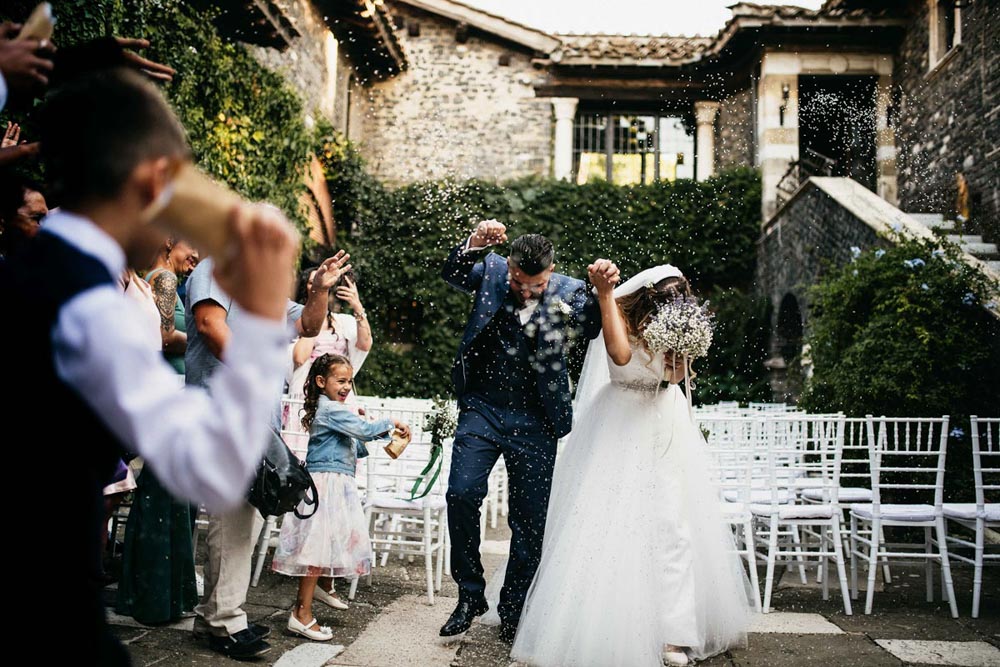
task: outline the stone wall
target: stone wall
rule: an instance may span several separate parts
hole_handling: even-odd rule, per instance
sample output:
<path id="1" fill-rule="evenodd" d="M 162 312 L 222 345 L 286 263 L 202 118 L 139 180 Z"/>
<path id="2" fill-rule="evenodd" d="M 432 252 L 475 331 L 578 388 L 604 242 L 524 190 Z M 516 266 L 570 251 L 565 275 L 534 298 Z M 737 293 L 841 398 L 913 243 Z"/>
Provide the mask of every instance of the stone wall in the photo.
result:
<path id="1" fill-rule="evenodd" d="M 754 149 L 753 102 L 751 90 L 747 89 L 733 94 L 722 99 L 716 123 L 716 136 L 715 149 L 717 170 L 733 167 L 754 166 Z"/>
<path id="2" fill-rule="evenodd" d="M 271 48 L 248 46 L 252 54 L 264 65 L 282 74 L 303 99 L 306 113 L 314 117 L 323 116 L 339 129 L 344 130 L 347 79 L 353 68 L 320 14 L 309 0 L 274 0 L 301 35 L 284 51 Z"/>
<path id="3" fill-rule="evenodd" d="M 828 193 L 810 182 L 785 205 L 763 230 L 758 242 L 756 288 L 758 293 L 770 301 L 772 316 L 768 367 L 774 401 L 795 401 L 801 381 L 792 365 L 795 359 L 781 353 L 787 342 L 779 334 L 779 320 L 783 317 L 782 306 L 789 307 L 785 297 L 791 296 L 801 315 L 803 329 L 808 329 L 809 305 L 809 288 L 820 281 L 827 267 L 839 266 L 851 261 L 851 247 L 865 249 L 885 243 L 872 226 L 861 219 Z M 828 181 L 846 181 L 850 179 L 824 179 Z M 868 197 L 877 197 L 865 189 Z M 864 200 L 864 193 L 855 200 Z M 853 187 L 864 188 L 852 182 Z"/>
<path id="4" fill-rule="evenodd" d="M 361 149 L 374 175 L 390 183 L 402 183 L 420 179 L 449 177 L 500 180 L 527 175 L 549 176 L 551 168 L 553 120 L 550 100 L 536 97 L 532 84 L 537 75 L 530 62 L 532 54 L 520 47 L 473 30 L 464 44 L 456 42 L 454 23 L 397 2 L 392 9 L 396 24 L 402 27 L 397 34 L 408 59 L 410 68 L 394 78 L 376 83 L 365 89 L 363 129 Z M 411 21 L 419 25 L 419 36 L 410 36 L 406 27 Z M 501 55 L 509 56 L 509 65 L 499 65 Z"/>
<path id="5" fill-rule="evenodd" d="M 820 188 L 807 184 L 778 214 L 764 229 L 758 243 L 757 281 L 758 291 L 770 300 L 775 309 L 775 315 L 784 296 L 790 293 L 797 299 L 804 315 L 808 312 L 808 289 L 820 280 L 827 265 L 841 265 L 851 260 L 851 247 L 869 248 L 879 243 L 879 237 L 874 229 Z"/>
<path id="6" fill-rule="evenodd" d="M 1000 240 L 1000 50 L 1000 13 L 991 2 L 967 3 L 961 11 L 961 44 L 933 70 L 929 72 L 929 11 L 928 2 L 911 2 L 911 20 L 897 58 L 893 77 L 900 91 L 896 127 L 897 159 L 900 207 L 907 212 L 941 212 L 950 217 L 955 211 L 957 189 L 956 174 L 963 174 L 968 183 L 973 226 L 995 241 Z"/>

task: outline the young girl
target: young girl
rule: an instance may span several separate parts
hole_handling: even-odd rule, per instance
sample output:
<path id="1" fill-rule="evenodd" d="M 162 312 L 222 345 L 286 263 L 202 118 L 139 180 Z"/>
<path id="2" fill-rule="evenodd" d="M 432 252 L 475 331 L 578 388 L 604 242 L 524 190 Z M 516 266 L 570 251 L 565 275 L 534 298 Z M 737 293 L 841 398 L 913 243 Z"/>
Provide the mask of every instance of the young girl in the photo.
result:
<path id="1" fill-rule="evenodd" d="M 362 506 L 354 480 L 357 458 L 369 455 L 363 442 L 389 438 L 394 429 L 409 438 L 409 426 L 401 421 L 386 419 L 367 421 L 350 410 L 344 403 L 352 389 L 353 368 L 345 356 L 325 353 L 314 361 L 304 387 L 305 401 L 302 424 L 310 433 L 306 465 L 316 484 L 319 504 L 315 515 L 302 521 L 290 512 L 283 520 L 278 548 L 271 567 L 276 572 L 300 578 L 297 603 L 288 620 L 288 631 L 318 641 L 327 641 L 333 637 L 331 629 L 319 625 L 311 612 L 314 596 L 335 609 L 347 609 L 346 605 L 336 596 L 333 581 L 336 577 L 353 578 L 368 575 L 373 556 Z"/>

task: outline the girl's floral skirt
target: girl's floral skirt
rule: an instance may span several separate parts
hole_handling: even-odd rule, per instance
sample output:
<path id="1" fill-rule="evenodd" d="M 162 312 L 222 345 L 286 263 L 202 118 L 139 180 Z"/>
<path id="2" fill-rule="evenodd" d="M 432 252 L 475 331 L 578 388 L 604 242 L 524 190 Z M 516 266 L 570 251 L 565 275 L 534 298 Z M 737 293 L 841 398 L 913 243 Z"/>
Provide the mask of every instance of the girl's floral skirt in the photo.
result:
<path id="1" fill-rule="evenodd" d="M 291 576 L 343 577 L 351 579 L 366 575 L 370 572 L 373 554 L 364 513 L 354 477 L 340 473 L 319 472 L 311 473 L 318 491 L 319 503 L 316 513 L 311 518 L 299 519 L 292 513 L 286 514 L 282 521 L 279 544 L 271 566 L 275 572 Z M 304 506 L 299 510 L 308 511 Z"/>

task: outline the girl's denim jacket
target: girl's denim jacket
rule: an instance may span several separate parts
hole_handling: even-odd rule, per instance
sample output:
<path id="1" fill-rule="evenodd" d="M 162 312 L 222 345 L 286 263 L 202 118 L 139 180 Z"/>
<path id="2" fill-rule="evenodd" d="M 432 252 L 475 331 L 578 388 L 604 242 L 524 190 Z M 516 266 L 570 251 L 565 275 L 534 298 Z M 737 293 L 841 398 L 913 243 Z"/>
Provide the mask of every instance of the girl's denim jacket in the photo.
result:
<path id="1" fill-rule="evenodd" d="M 312 473 L 325 472 L 341 473 L 355 477 L 357 463 L 357 459 L 368 456 L 367 449 L 363 443 L 374 440 L 389 440 L 395 424 L 387 419 L 368 421 L 354 413 L 350 408 L 338 401 L 333 401 L 324 395 L 320 395 L 317 411 L 311 427 L 306 460 L 307 470 Z"/>

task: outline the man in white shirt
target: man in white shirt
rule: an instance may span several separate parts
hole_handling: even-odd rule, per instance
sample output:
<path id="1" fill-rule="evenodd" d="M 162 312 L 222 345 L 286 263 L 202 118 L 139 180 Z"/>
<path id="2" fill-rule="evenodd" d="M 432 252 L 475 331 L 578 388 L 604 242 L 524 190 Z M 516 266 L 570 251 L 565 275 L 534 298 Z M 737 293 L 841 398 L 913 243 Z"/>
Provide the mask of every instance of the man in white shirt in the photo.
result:
<path id="1" fill-rule="evenodd" d="M 53 494 L 52 528 L 60 533 L 62 549 L 34 549 L 31 566 L 42 575 L 34 579 L 32 594 L 22 601 L 22 615 L 35 621 L 24 624 L 19 640 L 44 649 L 54 663 L 71 657 L 75 664 L 128 665 L 128 657 L 106 626 L 97 578 L 102 514 L 100 491 L 123 450 L 141 455 L 172 494 L 220 511 L 241 503 L 270 433 L 262 414 L 268 414 L 285 368 L 288 334 L 283 320 L 299 243 L 287 221 L 271 207 L 242 205 L 231 212 L 231 251 L 216 264 L 216 278 L 241 309 L 240 336 L 227 345 L 224 365 L 210 380 L 209 389 L 177 387 L 174 373 L 158 353 L 143 343 L 144 335 L 114 281 L 127 265 L 146 265 L 166 235 L 143 221 L 143 211 L 164 191 L 178 162 L 190 159 L 184 132 L 159 92 L 134 73 L 111 70 L 81 78 L 53 95 L 39 116 L 46 173 L 62 205 L 24 252 L 0 262 L 0 300 L 6 313 L 17 313 L 20 326 L 2 326 L 7 372 L 21 384 L 7 408 L 37 431 L 31 452 L 45 460 L 44 476 Z M 53 643 L 51 613 L 55 600 L 61 621 L 72 624 L 74 641 Z"/>

